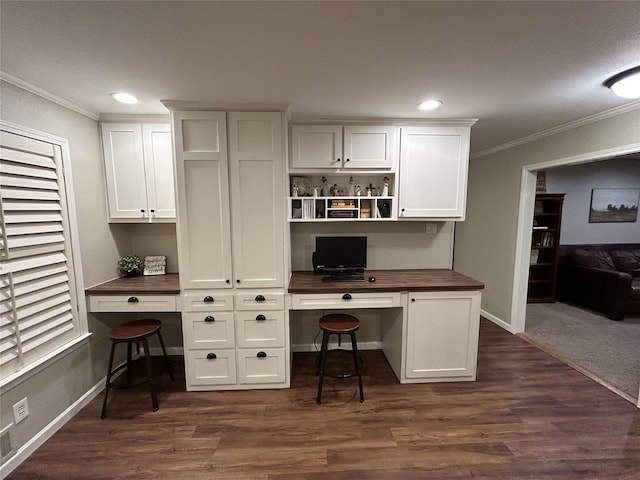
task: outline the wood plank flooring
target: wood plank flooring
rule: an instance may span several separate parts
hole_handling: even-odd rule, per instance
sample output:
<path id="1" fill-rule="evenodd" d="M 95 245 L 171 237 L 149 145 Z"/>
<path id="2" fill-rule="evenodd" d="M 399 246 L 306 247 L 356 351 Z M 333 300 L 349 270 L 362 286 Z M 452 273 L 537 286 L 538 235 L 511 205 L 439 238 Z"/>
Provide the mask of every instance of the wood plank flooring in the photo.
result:
<path id="1" fill-rule="evenodd" d="M 400 385 L 380 351 L 363 351 L 365 403 L 358 403 L 357 379 L 337 380 L 326 378 L 322 405 L 315 405 L 316 381 L 313 354 L 295 354 L 291 390 L 185 392 L 182 359 L 174 357 L 174 367 L 179 374 L 172 384 L 164 373 L 159 394 L 160 410 L 153 414 L 147 388 L 120 390 L 111 395 L 106 420 L 100 420 L 102 395 L 95 399 L 9 476 L 10 480 L 34 479 L 95 480 L 118 479 L 312 480 L 479 479 L 557 479 L 640 480 L 640 409 L 534 346 L 483 319 L 481 326 L 477 382 Z"/>

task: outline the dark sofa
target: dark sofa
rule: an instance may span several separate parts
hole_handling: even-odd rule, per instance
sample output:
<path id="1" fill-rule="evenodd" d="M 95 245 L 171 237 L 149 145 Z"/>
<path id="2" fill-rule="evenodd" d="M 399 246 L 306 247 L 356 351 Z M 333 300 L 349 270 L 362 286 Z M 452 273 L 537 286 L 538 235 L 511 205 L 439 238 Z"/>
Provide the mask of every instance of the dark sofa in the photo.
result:
<path id="1" fill-rule="evenodd" d="M 592 245 L 560 245 L 557 284 L 557 300 L 586 307 L 603 314 L 613 320 L 622 320 L 626 316 L 640 316 L 640 244 L 606 244 Z"/>

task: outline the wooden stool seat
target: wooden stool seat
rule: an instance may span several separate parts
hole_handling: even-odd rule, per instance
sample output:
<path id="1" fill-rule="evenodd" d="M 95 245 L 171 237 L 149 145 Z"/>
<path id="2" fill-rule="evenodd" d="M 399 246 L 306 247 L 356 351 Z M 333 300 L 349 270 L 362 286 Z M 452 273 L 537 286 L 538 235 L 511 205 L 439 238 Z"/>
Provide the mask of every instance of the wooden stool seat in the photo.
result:
<path id="1" fill-rule="evenodd" d="M 320 318 L 319 322 L 319 326 L 323 333 L 320 355 L 319 370 L 319 382 L 316 403 L 320 404 L 321 400 L 324 375 L 341 379 L 349 378 L 357 375 L 359 384 L 360 402 L 364 401 L 361 371 L 357 348 L 356 333 L 360 326 L 360 321 L 356 317 L 346 314 L 329 314 Z M 327 354 L 332 350 L 327 349 L 330 335 L 341 335 L 346 333 L 350 336 L 352 347 L 351 353 L 353 357 L 354 367 L 353 371 L 340 374 L 329 374 L 325 372 Z"/>
<path id="2" fill-rule="evenodd" d="M 139 346 L 141 342 L 143 346 L 147 377 L 145 381 L 149 385 L 152 402 L 152 407 L 154 412 L 159 409 L 158 404 L 155 385 L 156 381 L 152 370 L 151 357 L 149 350 L 148 339 L 151 335 L 157 334 L 166 364 L 171 380 L 175 380 L 161 334 L 161 322 L 156 319 L 141 319 L 128 322 L 115 327 L 110 331 L 111 347 L 101 418 L 105 419 L 108 396 L 110 388 L 122 388 L 122 386 L 112 384 L 111 380 L 114 374 L 124 368 L 127 368 L 126 388 L 138 385 L 132 385 L 132 374 L 131 370 L 132 358 L 132 346 L 135 341 L 139 353 Z M 127 343 L 127 362 L 113 369 L 113 363 L 115 348 L 118 343 Z"/>

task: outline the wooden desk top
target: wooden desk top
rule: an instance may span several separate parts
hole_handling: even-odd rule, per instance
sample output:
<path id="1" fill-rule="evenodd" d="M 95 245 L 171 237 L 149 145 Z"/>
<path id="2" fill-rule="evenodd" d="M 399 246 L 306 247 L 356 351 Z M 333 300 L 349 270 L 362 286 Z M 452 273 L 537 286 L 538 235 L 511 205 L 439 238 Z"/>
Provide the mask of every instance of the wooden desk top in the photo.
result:
<path id="1" fill-rule="evenodd" d="M 85 295 L 121 295 L 136 294 L 163 295 L 180 294 L 179 275 L 175 274 L 156 275 L 129 277 L 122 277 L 85 289 Z"/>
<path id="2" fill-rule="evenodd" d="M 293 272 L 290 280 L 288 293 L 364 293 L 410 291 L 459 291 L 480 290 L 484 288 L 483 283 L 454 271 L 446 269 L 423 269 L 419 270 L 366 270 L 363 276 L 366 281 L 342 282 L 322 282 L 322 276 L 311 272 Z M 376 277 L 376 281 L 370 283 L 367 279 L 372 276 Z"/>

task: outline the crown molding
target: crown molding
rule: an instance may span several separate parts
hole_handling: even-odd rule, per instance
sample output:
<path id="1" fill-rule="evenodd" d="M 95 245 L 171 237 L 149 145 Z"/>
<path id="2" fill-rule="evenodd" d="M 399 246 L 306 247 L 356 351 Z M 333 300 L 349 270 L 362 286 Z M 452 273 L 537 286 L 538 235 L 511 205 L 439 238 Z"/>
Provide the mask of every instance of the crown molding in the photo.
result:
<path id="1" fill-rule="evenodd" d="M 467 126 L 472 127 L 479 119 L 471 118 L 452 119 L 448 118 L 399 118 L 365 117 L 315 116 L 292 116 L 289 122 L 293 125 L 372 125 L 411 126 Z"/>
<path id="2" fill-rule="evenodd" d="M 0 70 L 0 80 L 1 80 L 14 85 L 22 89 L 46 99 L 54 103 L 80 114 L 97 121 L 99 120 L 99 114 L 90 110 L 83 106 L 40 88 L 15 76 Z"/>
<path id="3" fill-rule="evenodd" d="M 531 142 L 535 141 L 567 131 L 623 114 L 640 109 L 640 101 L 636 101 L 617 107 L 567 123 L 562 125 L 538 132 L 528 136 L 494 147 L 472 154 L 469 159 L 476 159 Z"/>
<path id="4" fill-rule="evenodd" d="M 285 102 L 264 103 L 214 102 L 190 101 L 174 100 L 161 99 L 160 102 L 167 108 L 172 111 L 209 111 L 260 112 L 283 112 L 287 113 L 289 108 L 289 104 Z"/>

